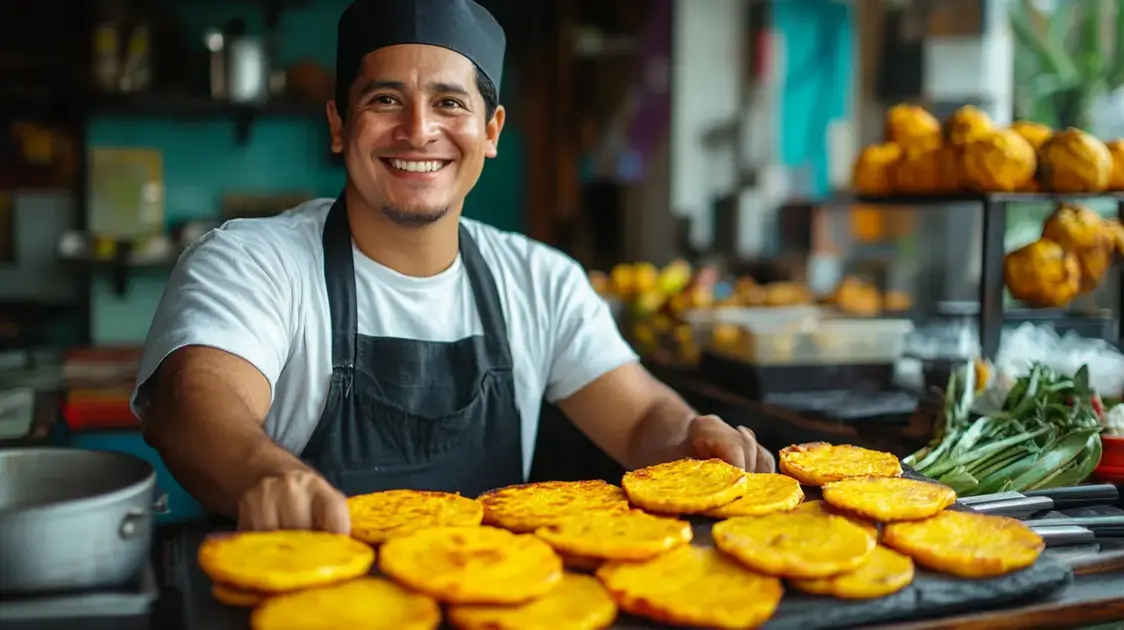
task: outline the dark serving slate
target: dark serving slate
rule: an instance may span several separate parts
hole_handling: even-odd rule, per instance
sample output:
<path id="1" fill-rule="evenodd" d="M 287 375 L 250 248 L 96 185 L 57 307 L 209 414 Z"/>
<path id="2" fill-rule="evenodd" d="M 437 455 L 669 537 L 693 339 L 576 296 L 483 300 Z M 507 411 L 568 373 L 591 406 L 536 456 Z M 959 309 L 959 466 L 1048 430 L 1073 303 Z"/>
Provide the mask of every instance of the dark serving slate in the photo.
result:
<path id="1" fill-rule="evenodd" d="M 772 619 L 763 627 L 768 630 L 815 630 L 852 627 L 877 623 L 932 618 L 992 608 L 1035 599 L 1051 593 L 1073 581 L 1073 571 L 1061 560 L 1043 556 L 1031 567 L 1002 577 L 976 580 L 957 578 L 919 568 L 910 586 L 890 596 L 869 600 L 846 600 L 804 594 L 790 588 Z M 249 610 L 226 606 L 215 601 L 210 594 L 211 581 L 200 569 L 196 560 L 197 549 L 206 535 L 215 529 L 210 526 L 186 529 L 175 542 L 175 583 L 183 595 L 184 630 L 247 630 L 249 626 Z M 611 628 L 615 630 L 659 630 L 670 627 L 632 616 L 622 614 Z M 695 536 L 693 544 L 707 546 L 712 545 L 710 530 L 714 520 L 701 517 L 691 517 Z M 820 499 L 819 488 L 805 487 L 806 500 Z M 903 477 L 927 479 L 904 465 Z M 969 511 L 966 507 L 956 503 L 948 509 Z"/>
<path id="2" fill-rule="evenodd" d="M 775 615 L 764 627 L 769 630 L 812 630 L 849 627 L 900 620 L 930 618 L 1002 606 L 1043 596 L 1069 583 L 1073 574 L 1065 563 L 1043 556 L 1033 567 L 1002 577 L 976 580 L 962 579 L 919 569 L 912 585 L 895 594 L 878 599 L 849 601 L 826 597 L 807 595 L 789 588 Z M 247 610 L 223 606 L 210 596 L 211 583 L 195 561 L 196 552 L 207 530 L 187 530 L 176 543 L 176 580 L 184 598 L 184 630 L 245 630 L 249 628 Z M 623 630 L 654 630 L 668 627 L 623 614 L 611 628 Z M 710 535 L 711 519 L 699 519 L 694 522 L 695 544 L 708 545 L 712 543 Z M 809 500 L 817 493 L 809 490 Z"/>

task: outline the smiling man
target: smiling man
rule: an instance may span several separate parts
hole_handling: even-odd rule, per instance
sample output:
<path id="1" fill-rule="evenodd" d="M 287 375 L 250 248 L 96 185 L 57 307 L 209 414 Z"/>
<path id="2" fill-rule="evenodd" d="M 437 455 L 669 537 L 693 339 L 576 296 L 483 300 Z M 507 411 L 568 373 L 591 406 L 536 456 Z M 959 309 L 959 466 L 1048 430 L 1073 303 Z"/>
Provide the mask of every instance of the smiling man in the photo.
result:
<path id="1" fill-rule="evenodd" d="M 356 0 L 339 19 L 336 96 L 326 107 L 334 151 L 345 157 L 348 181 L 339 198 L 312 201 L 274 218 L 231 221 L 200 239 L 178 262 L 150 330 L 132 403 L 148 439 L 183 486 L 207 507 L 238 519 L 245 529 L 306 528 L 349 531 L 345 496 L 397 488 L 451 491 L 471 495 L 526 479 L 543 398 L 556 402 L 576 426 L 625 467 L 638 467 L 688 456 L 718 457 L 749 470 L 773 470 L 773 460 L 748 431 L 696 413 L 642 368 L 577 263 L 540 243 L 460 217 L 465 198 L 499 147 L 506 113 L 498 103 L 505 35 L 490 13 L 470 0 Z"/>

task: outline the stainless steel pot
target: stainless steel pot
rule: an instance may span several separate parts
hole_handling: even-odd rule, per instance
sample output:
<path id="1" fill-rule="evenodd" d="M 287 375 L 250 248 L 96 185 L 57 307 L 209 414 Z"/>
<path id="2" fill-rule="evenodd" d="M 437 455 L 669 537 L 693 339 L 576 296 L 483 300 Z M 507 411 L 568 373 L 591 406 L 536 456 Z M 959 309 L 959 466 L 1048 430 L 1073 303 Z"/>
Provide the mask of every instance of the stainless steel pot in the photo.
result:
<path id="1" fill-rule="evenodd" d="M 121 453 L 59 448 L 0 449 L 0 594 L 89 589 L 121 585 L 137 575 L 150 554 L 154 511 L 161 509 L 154 502 L 155 472 L 152 466 L 140 458 Z"/>

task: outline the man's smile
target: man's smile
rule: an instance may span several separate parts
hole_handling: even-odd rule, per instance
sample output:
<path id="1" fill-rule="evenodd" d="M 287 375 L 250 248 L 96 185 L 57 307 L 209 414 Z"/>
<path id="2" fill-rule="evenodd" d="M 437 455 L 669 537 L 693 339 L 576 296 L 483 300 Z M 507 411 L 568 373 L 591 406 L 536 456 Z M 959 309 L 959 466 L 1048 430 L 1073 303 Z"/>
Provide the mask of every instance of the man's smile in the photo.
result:
<path id="1" fill-rule="evenodd" d="M 453 160 L 433 159 L 380 158 L 378 159 L 391 173 L 397 177 L 416 180 L 421 179 L 432 179 L 437 177 Z"/>

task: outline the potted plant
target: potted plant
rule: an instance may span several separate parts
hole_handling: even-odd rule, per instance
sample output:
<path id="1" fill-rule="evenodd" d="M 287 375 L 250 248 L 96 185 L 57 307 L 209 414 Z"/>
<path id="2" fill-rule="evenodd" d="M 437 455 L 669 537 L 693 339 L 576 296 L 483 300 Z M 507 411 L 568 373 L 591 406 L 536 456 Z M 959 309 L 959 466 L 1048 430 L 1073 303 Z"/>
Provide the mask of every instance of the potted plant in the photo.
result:
<path id="1" fill-rule="evenodd" d="M 1056 129 L 1070 126 L 1089 130 L 1091 106 L 1098 97 L 1112 93 L 1124 84 L 1124 4 L 1118 1 L 1074 0 L 1053 3 L 1053 9 L 1048 11 L 1040 8 L 1043 3 L 1030 0 L 1018 0 L 1010 4 L 1010 19 L 1015 41 L 1015 112 L 1017 118 L 1036 121 Z"/>

